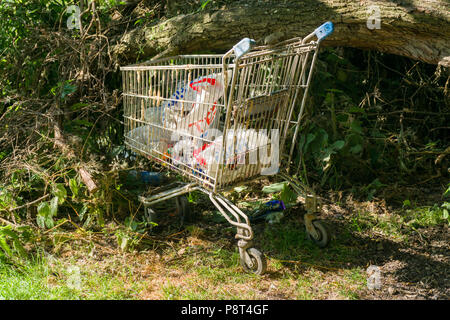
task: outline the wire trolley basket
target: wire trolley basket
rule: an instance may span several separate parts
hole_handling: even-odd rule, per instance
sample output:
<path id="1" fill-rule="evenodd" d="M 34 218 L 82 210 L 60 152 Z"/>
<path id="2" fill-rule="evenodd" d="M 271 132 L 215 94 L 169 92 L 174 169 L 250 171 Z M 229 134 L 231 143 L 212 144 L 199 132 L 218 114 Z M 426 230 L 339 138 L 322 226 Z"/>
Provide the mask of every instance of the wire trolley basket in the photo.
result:
<path id="1" fill-rule="evenodd" d="M 153 60 L 139 64 L 122 67 L 125 137 L 125 143 L 128 148 L 163 165 L 167 168 L 186 176 L 190 182 L 139 199 L 148 211 L 156 203 L 196 190 L 205 192 L 227 221 L 237 228 L 237 235 L 241 264 L 246 271 L 262 274 L 266 268 L 265 256 L 252 246 L 253 232 L 248 218 L 236 205 L 218 193 L 240 182 L 278 173 L 288 173 L 312 75 L 321 40 L 333 32 L 333 23 L 327 22 L 304 38 L 295 38 L 269 46 L 256 46 L 253 40 L 245 38 L 223 55 L 182 55 Z M 323 230 L 310 222 L 307 231 L 316 239 L 324 237 Z M 300 110 L 295 109 L 299 100 Z"/>

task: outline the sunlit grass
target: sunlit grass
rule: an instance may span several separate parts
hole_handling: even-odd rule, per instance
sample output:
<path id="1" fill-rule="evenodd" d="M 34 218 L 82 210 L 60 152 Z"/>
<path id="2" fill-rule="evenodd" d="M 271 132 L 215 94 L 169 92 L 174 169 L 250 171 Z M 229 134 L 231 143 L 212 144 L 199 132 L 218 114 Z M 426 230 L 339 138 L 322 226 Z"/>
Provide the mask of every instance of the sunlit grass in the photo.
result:
<path id="1" fill-rule="evenodd" d="M 84 268 L 71 266 L 67 267 L 50 265 L 46 259 L 38 258 L 26 263 L 19 269 L 8 265 L 0 264 L 0 299 L 23 300 L 50 300 L 54 299 L 63 300 L 92 299 L 136 299 L 141 285 L 129 281 L 125 278 L 112 274 L 96 272 L 93 265 Z"/>

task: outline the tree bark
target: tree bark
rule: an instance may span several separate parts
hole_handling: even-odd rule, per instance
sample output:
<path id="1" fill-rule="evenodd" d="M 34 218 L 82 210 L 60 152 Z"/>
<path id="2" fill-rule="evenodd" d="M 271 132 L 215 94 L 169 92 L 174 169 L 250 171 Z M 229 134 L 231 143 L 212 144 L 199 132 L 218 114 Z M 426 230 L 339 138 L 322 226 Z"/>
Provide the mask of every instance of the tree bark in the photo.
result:
<path id="1" fill-rule="evenodd" d="M 450 5 L 448 0 L 394 0 L 390 1 L 300 0 L 285 1 L 281 0 L 235 1 L 219 9 L 208 9 L 189 14 L 180 15 L 151 26 L 139 27 L 124 35 L 113 51 L 125 62 L 147 59 L 156 55 L 161 56 L 177 54 L 211 52 L 225 52 L 244 37 L 250 37 L 262 43 L 274 36 L 280 40 L 298 36 L 305 36 L 326 21 L 332 21 L 335 25 L 335 32 L 322 43 L 326 46 L 343 46 L 376 50 L 383 52 L 405 56 L 432 64 L 438 64 L 450 67 Z M 368 20 L 373 12 L 369 11 L 369 6 L 379 6 L 381 24 L 379 29 L 368 29 Z"/>

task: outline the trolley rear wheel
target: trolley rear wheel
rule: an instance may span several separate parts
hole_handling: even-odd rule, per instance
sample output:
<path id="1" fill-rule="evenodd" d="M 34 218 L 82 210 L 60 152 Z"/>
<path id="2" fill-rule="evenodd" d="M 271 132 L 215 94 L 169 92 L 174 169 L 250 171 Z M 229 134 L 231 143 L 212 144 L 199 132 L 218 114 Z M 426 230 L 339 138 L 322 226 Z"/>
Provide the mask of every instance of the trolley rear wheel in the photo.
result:
<path id="1" fill-rule="evenodd" d="M 250 248 L 246 250 L 248 255 L 249 255 L 250 260 L 248 263 L 245 258 L 241 256 L 241 257 L 240 261 L 241 265 L 245 271 L 246 272 L 250 273 L 254 273 L 258 275 L 260 275 L 264 274 L 267 268 L 267 264 L 265 256 L 258 250 L 254 248 Z"/>
<path id="2" fill-rule="evenodd" d="M 317 235 L 313 235 L 309 233 L 307 229 L 306 230 L 307 235 L 308 239 L 313 241 L 316 245 L 322 248 L 326 247 L 328 245 L 329 241 L 329 236 L 328 232 L 323 223 L 319 220 L 315 220 L 311 222 L 315 228 Z"/>

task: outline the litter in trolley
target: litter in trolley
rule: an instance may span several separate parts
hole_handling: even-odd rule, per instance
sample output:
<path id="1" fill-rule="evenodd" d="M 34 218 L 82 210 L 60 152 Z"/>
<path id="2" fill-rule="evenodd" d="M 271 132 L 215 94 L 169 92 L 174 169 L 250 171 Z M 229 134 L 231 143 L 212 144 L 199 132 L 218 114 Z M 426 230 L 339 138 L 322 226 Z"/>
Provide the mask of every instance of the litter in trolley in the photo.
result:
<path id="1" fill-rule="evenodd" d="M 154 60 L 138 64 L 122 67 L 125 132 L 125 143 L 128 148 L 165 166 L 169 169 L 185 176 L 189 181 L 164 190 L 158 188 L 158 193 L 139 197 L 147 214 L 152 213 L 152 205 L 172 198 L 183 199 L 185 193 L 199 190 L 209 195 L 211 201 L 230 224 L 236 227 L 241 263 L 245 271 L 261 274 L 267 269 L 264 255 L 252 246 L 253 232 L 248 216 L 234 204 L 219 193 L 241 182 L 276 173 L 288 177 L 296 141 L 320 42 L 333 31 L 333 23 L 327 22 L 304 38 L 295 38 L 270 46 L 256 46 L 253 40 L 246 38 L 223 55 L 182 55 Z M 314 204 L 305 219 L 306 228 L 310 237 L 321 246 L 329 239 L 326 231 L 315 217 L 317 206 L 313 199 Z M 297 101 L 301 107 L 296 111 Z M 185 204 L 185 199 L 177 202 Z"/>

